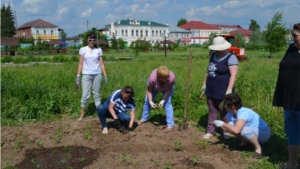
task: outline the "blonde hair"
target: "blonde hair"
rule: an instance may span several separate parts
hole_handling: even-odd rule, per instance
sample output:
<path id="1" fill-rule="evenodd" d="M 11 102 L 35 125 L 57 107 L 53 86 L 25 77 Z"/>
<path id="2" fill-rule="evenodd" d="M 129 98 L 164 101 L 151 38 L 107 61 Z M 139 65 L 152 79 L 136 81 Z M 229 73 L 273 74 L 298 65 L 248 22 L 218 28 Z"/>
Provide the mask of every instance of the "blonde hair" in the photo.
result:
<path id="1" fill-rule="evenodd" d="M 165 78 L 169 77 L 169 73 L 170 75 L 169 69 L 165 66 L 160 66 L 157 70 L 157 77 Z"/>

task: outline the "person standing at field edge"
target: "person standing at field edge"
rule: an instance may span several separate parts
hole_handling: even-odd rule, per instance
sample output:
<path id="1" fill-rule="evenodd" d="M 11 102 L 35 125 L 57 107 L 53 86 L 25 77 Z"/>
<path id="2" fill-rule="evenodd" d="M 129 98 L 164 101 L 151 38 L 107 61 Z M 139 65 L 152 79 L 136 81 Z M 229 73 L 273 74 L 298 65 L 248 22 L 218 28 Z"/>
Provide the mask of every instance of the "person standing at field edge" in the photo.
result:
<path id="1" fill-rule="evenodd" d="M 280 167 L 283 169 L 296 169 L 300 167 L 297 161 L 298 156 L 300 152 L 300 23 L 297 24 L 294 24 L 293 29 L 291 32 L 294 43 L 290 44 L 290 45 L 285 54 L 279 65 L 279 70 L 273 101 L 273 106 L 283 107 L 284 113 L 284 130 L 286 134 L 287 138 L 288 146 L 288 159 L 286 163 Z"/>
<path id="2" fill-rule="evenodd" d="M 81 109 L 81 114 L 79 118 L 78 117 L 78 121 L 80 121 L 84 118 L 86 105 L 87 106 L 91 91 L 92 90 L 94 98 L 94 100 L 96 108 L 101 104 L 100 91 L 101 84 L 102 78 L 102 72 L 104 75 L 104 79 L 107 84 L 108 80 L 105 69 L 104 63 L 102 57 L 103 53 L 101 48 L 96 47 L 96 35 L 91 33 L 87 35 L 87 37 L 88 45 L 80 48 L 79 53 L 80 55 L 78 67 L 76 81 L 76 85 L 79 85 L 80 81 L 80 75 L 82 72 L 82 86 Z"/>
<path id="3" fill-rule="evenodd" d="M 102 132 L 104 134 L 108 134 L 108 126 L 106 122 L 106 118 L 113 118 L 114 120 L 114 124 L 121 133 L 125 132 L 125 126 L 128 126 L 128 129 L 130 132 L 133 131 L 133 126 L 135 118 L 135 103 L 133 98 L 134 94 L 134 89 L 130 86 L 126 86 L 122 89 L 120 89 L 113 92 L 110 96 L 103 104 L 99 105 L 97 109 L 98 115 L 99 118 L 103 129 Z M 130 114 L 126 113 L 129 111 Z"/>
<path id="4" fill-rule="evenodd" d="M 204 139 L 208 139 L 214 135 L 215 131 L 215 126 L 208 124 L 213 121 L 217 120 L 218 112 L 220 112 L 220 116 L 223 121 L 227 122 L 227 112 L 224 106 L 220 109 L 220 106 L 225 96 L 232 93 L 238 70 L 238 62 L 237 58 L 234 54 L 229 52 L 228 49 L 232 45 L 222 37 L 218 36 L 213 39 L 213 45 L 209 45 L 209 49 L 213 51 L 210 56 L 209 63 L 202 87 L 202 93 L 204 90 L 207 97 L 207 102 L 209 109 L 208 119 L 207 132 L 203 137 Z M 225 139 L 229 139 L 230 137 L 229 133 L 225 130 L 223 130 L 223 135 Z"/>
<path id="5" fill-rule="evenodd" d="M 150 114 L 151 108 L 160 108 L 164 107 L 166 112 L 166 120 L 167 126 L 166 130 L 171 130 L 175 127 L 174 126 L 173 107 L 171 101 L 174 90 L 175 80 L 175 76 L 173 72 L 169 70 L 166 66 L 160 66 L 159 68 L 152 71 L 149 78 L 148 77 L 146 92 L 142 116 L 142 119 L 138 121 L 138 125 L 142 124 L 147 121 Z M 162 92 L 163 96 L 162 95 L 162 100 L 157 104 L 154 103 L 155 98 L 158 93 L 158 92 Z"/>

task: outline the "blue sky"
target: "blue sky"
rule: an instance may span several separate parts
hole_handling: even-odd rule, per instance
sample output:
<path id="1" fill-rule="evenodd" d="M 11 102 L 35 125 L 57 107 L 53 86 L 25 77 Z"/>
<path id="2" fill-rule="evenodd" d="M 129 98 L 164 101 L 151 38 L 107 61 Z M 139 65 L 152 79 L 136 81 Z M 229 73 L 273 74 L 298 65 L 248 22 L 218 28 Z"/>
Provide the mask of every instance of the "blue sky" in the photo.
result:
<path id="1" fill-rule="evenodd" d="M 263 31 L 276 12 L 283 12 L 283 20 L 288 28 L 291 24 L 300 22 L 300 0 L 2 0 L 1 3 L 6 4 L 10 3 L 12 11 L 16 11 L 17 17 L 17 27 L 27 22 L 39 19 L 47 21 L 58 26 L 66 32 L 69 37 L 82 33 L 88 29 L 94 27 L 99 29 L 112 22 L 124 19 L 135 19 L 139 20 L 152 21 L 160 23 L 167 23 L 171 26 L 176 26 L 179 19 L 184 18 L 189 21 L 196 20 L 207 23 L 216 24 L 239 25 L 246 29 L 249 29 L 250 20 L 253 19 L 257 21 Z M 87 29 L 87 19 L 89 23 Z"/>

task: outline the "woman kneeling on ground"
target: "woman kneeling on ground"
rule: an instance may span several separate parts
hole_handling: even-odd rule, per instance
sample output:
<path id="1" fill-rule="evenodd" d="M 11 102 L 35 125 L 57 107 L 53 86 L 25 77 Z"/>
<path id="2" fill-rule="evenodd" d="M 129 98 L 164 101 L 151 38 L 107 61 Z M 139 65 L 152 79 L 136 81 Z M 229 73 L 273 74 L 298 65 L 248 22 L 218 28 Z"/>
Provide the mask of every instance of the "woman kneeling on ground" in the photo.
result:
<path id="1" fill-rule="evenodd" d="M 211 123 L 217 127 L 221 127 L 226 130 L 235 135 L 241 142 L 239 146 L 243 147 L 250 143 L 255 147 L 255 151 L 252 157 L 255 158 L 262 158 L 262 147 L 259 145 L 268 141 L 270 137 L 270 131 L 268 126 L 264 120 L 254 111 L 248 108 L 243 107 L 241 98 L 236 94 L 227 94 L 224 99 L 224 104 L 228 112 L 227 116 L 229 121 L 228 124 L 220 120 L 215 120 Z"/>

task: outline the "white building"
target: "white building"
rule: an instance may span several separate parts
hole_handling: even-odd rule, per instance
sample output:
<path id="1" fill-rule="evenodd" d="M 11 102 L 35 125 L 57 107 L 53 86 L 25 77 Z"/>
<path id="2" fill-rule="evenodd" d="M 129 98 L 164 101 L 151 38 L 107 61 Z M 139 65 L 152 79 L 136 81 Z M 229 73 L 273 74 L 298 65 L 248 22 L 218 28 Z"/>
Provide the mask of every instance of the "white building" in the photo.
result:
<path id="1" fill-rule="evenodd" d="M 168 24 L 161 24 L 156 22 L 150 21 L 142 21 L 134 19 L 132 20 L 126 19 L 128 20 L 120 20 L 116 22 L 113 22 L 109 25 L 105 26 L 106 30 L 103 30 L 102 34 L 107 35 L 109 42 L 112 36 L 114 36 L 118 39 L 121 38 L 125 41 L 125 45 L 128 46 L 133 42 L 139 39 L 148 41 L 149 43 L 153 45 L 157 42 L 163 41 L 168 33 L 169 32 L 168 28 L 169 28 Z"/>
<path id="2" fill-rule="evenodd" d="M 191 39 L 192 33 L 190 30 L 186 30 L 178 27 L 173 26 L 175 27 L 169 27 L 169 37 L 168 35 L 169 40 L 170 40 L 177 43 L 181 45 L 185 44 L 188 45 L 191 43 Z"/>

